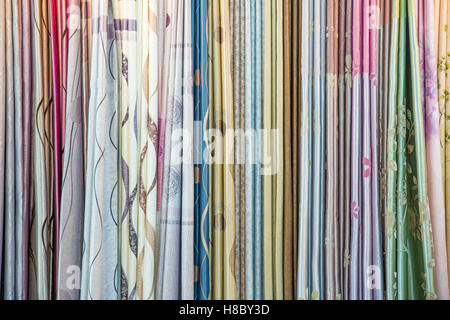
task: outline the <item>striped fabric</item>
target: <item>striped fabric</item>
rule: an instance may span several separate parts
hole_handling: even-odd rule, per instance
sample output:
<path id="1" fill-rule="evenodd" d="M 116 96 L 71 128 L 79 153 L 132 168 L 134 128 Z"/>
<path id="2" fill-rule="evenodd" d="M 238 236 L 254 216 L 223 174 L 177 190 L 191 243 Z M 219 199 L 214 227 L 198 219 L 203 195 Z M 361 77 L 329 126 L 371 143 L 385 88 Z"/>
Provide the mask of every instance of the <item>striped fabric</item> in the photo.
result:
<path id="1" fill-rule="evenodd" d="M 450 4 L 445 0 L 69 0 L 0 0 L 0 247 L 0 299 L 11 300 L 393 300 L 449 299 L 450 239 L 449 29 Z"/>

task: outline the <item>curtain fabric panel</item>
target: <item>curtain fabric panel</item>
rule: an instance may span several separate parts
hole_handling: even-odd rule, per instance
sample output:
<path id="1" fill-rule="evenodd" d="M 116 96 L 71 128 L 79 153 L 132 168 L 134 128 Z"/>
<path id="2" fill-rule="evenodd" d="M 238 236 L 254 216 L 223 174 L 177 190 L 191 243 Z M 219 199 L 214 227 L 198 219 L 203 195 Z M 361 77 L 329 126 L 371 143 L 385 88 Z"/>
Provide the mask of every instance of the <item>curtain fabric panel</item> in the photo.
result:
<path id="1" fill-rule="evenodd" d="M 447 0 L 136 0 L 0 0 L 0 163 L 0 299 L 13 300 L 449 300 L 450 240 L 450 39 L 449 31 L 450 5 Z"/>

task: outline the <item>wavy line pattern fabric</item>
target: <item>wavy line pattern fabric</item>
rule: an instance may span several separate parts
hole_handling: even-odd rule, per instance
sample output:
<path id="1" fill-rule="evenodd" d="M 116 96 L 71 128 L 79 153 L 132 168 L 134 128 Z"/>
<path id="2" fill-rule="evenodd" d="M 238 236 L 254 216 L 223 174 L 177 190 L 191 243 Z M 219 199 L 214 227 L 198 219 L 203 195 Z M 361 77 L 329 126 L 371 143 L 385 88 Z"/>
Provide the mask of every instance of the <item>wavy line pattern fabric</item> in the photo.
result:
<path id="1" fill-rule="evenodd" d="M 432 99 L 430 109 L 426 110 L 427 119 L 430 119 L 425 123 L 430 126 L 435 125 L 435 121 L 434 116 L 438 116 L 440 132 L 440 152 L 442 164 L 442 169 L 441 173 L 442 177 L 445 212 L 445 223 L 440 227 L 445 226 L 447 258 L 447 272 L 450 268 L 450 216 L 448 213 L 450 209 L 450 201 L 449 176 L 450 168 L 448 164 L 449 160 L 449 144 L 450 138 L 448 134 L 449 122 L 449 110 L 448 106 L 449 100 L 449 84 L 448 76 L 449 64 L 448 66 L 449 52 L 448 45 L 449 41 L 448 20 L 449 10 L 448 1 L 439 1 L 434 4 L 435 13 L 433 17 L 435 24 L 435 38 L 437 66 L 437 85 L 438 113 L 433 109 Z M 437 150 L 432 146 L 435 144 L 433 131 L 428 131 L 428 143 L 427 148 L 431 149 L 434 155 L 437 156 Z M 436 198 L 435 206 L 439 206 L 439 181 L 434 191 Z M 442 258 L 446 257 L 443 249 L 444 244 L 440 243 L 441 247 L 441 251 L 437 253 Z M 439 176 L 439 170 L 434 168 L 433 174 Z M 432 218 L 438 220 L 440 216 L 442 220 L 442 214 Z M 434 94 L 432 90 L 437 87 L 431 87 L 430 95 Z M 445 266 L 440 265 L 441 270 L 445 270 Z M 443 238 L 438 239 L 439 241 Z"/>
<path id="2" fill-rule="evenodd" d="M 445 225 L 445 205 L 442 178 L 442 168 L 440 165 L 441 154 L 440 145 L 438 137 L 440 135 L 439 124 L 439 110 L 437 76 L 437 70 L 435 67 L 437 57 L 436 46 L 436 33 L 433 22 L 434 16 L 434 7 L 435 3 L 432 1 L 419 1 L 416 13 L 419 18 L 417 23 L 419 43 L 420 67 L 423 93 L 422 102 L 424 117 L 425 145 L 426 146 L 428 175 L 427 179 L 429 190 L 430 211 L 434 213 L 431 217 L 435 255 L 436 273 L 436 292 L 439 297 L 450 297 L 449 288 L 445 284 L 449 281 L 448 277 L 447 260 Z"/>
<path id="3" fill-rule="evenodd" d="M 450 6 L 447 0 L 282 0 L 21 0 L 0 2 L 0 90 L 0 298 L 7 300 L 339 300 L 449 300 L 450 238 L 449 29 Z"/>
<path id="4" fill-rule="evenodd" d="M 226 1 L 209 2 L 209 13 L 208 17 L 209 29 L 209 43 L 210 67 L 211 112 L 210 127 L 214 132 L 214 144 L 211 149 L 211 172 L 210 179 L 215 183 L 211 183 L 211 218 L 210 223 L 211 227 L 211 298 L 215 300 L 232 300 L 237 298 L 237 289 L 240 284 L 235 263 L 237 247 L 236 238 L 236 223 L 235 200 L 235 186 L 234 181 L 236 177 L 234 169 L 235 140 L 232 134 L 235 125 L 233 98 L 233 94 L 231 58 L 231 18 L 230 7 Z"/>
<path id="5" fill-rule="evenodd" d="M 208 300 L 210 296 L 210 227 L 209 223 L 210 215 L 209 197 L 210 189 L 209 181 L 210 169 L 207 161 L 202 161 L 208 153 L 209 143 L 206 135 L 209 123 L 210 111 L 209 102 L 208 40 L 207 32 L 208 28 L 208 1 L 202 0 L 193 1 L 192 8 L 193 32 L 193 48 L 194 108 L 194 158 L 195 170 L 194 175 L 195 191 L 194 196 L 195 202 L 194 206 L 195 212 L 194 241 L 194 298 L 197 300 Z"/>
<path id="6" fill-rule="evenodd" d="M 114 82 L 118 77 L 117 51 L 113 49 L 118 45 L 114 40 L 113 17 L 108 1 L 97 1 L 91 3 L 92 31 L 91 41 L 92 51 L 100 53 L 92 58 L 90 64 L 90 95 L 88 108 L 89 120 L 87 134 L 86 179 L 81 266 L 81 270 L 76 270 L 76 265 L 72 266 L 73 270 L 64 271 L 72 277 L 72 282 L 66 282 L 63 288 L 70 288 L 77 285 L 76 275 L 79 271 L 80 283 L 80 299 L 116 299 L 119 293 L 118 284 L 118 241 L 119 237 L 118 230 L 119 217 L 118 196 L 118 161 L 118 144 L 119 136 L 117 119 L 118 107 L 118 88 Z"/>

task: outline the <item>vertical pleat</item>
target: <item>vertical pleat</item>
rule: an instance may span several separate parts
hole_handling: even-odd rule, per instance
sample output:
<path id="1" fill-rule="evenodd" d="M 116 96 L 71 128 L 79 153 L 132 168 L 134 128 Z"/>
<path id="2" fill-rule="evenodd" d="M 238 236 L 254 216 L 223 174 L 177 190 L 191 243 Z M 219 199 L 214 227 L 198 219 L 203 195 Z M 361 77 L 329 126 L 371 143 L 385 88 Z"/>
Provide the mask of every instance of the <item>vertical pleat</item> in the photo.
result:
<path id="1" fill-rule="evenodd" d="M 235 264 L 236 254 L 236 225 L 234 181 L 235 177 L 234 168 L 234 136 L 230 134 L 233 130 L 234 118 L 231 70 L 230 7 L 227 1 L 220 1 L 211 5 L 209 18 L 210 24 L 211 43 L 210 54 L 212 58 L 212 74 L 210 87 L 212 91 L 212 109 L 211 128 L 216 130 L 215 138 L 216 140 L 213 152 L 214 163 L 211 167 L 212 173 L 211 178 L 213 182 L 211 194 L 211 202 L 212 208 L 211 227 L 213 231 L 212 244 L 212 262 L 213 268 L 212 279 L 212 299 L 235 299 L 237 295 L 236 282 L 236 268 Z"/>
<path id="2" fill-rule="evenodd" d="M 92 5 L 92 51 L 100 54 L 92 56 L 90 64 L 90 88 L 88 124 L 85 203 L 84 210 L 80 300 L 116 300 L 120 294 L 118 244 L 118 225 L 119 221 L 118 194 L 118 135 L 117 105 L 118 97 L 117 85 L 118 73 L 118 47 L 115 40 L 121 30 L 114 31 L 112 8 L 107 1 L 94 1 Z"/>
<path id="3" fill-rule="evenodd" d="M 263 152 L 262 156 L 263 164 L 263 190 L 264 194 L 263 199 L 263 239 L 264 252 L 263 256 L 264 262 L 263 266 L 264 278 L 264 299 L 269 300 L 273 299 L 273 246 L 273 234 L 272 199 L 273 195 L 272 190 L 272 163 L 267 161 L 273 159 L 271 134 L 272 130 L 272 105 L 273 101 L 272 94 L 272 78 L 277 75 L 272 73 L 273 68 L 272 61 L 273 48 L 277 44 L 272 44 L 273 38 L 272 32 L 273 22 L 272 20 L 277 18 L 272 15 L 272 0 L 264 0 L 264 65 L 264 82 L 263 89 L 264 95 L 263 104 Z"/>
<path id="4" fill-rule="evenodd" d="M 327 182 L 326 187 L 325 237 L 325 298 L 328 300 L 334 300 L 339 297 L 339 285 L 337 282 L 339 278 L 339 263 L 336 258 L 337 256 L 339 234 L 337 231 L 338 198 L 337 200 L 338 190 L 337 180 L 338 168 L 338 153 L 337 148 L 338 144 L 338 115 L 337 111 L 338 105 L 338 85 L 337 80 L 338 67 L 337 58 L 338 18 L 337 1 L 328 1 L 327 6 L 327 62 L 326 79 L 327 83 L 326 116 L 326 130 L 327 174 L 326 178 Z"/>
<path id="5" fill-rule="evenodd" d="M 283 75 L 284 73 L 283 82 L 284 86 L 283 97 L 283 103 L 284 107 L 283 114 L 283 144 L 285 149 L 283 166 L 284 170 L 283 178 L 284 182 L 283 211 L 284 211 L 283 222 L 283 277 L 284 299 L 289 300 L 293 299 L 293 235 L 293 190 L 292 186 L 293 182 L 292 153 L 292 119 L 291 90 L 291 55 L 292 15 L 291 6 L 294 4 L 286 0 L 283 3 Z"/>
<path id="6" fill-rule="evenodd" d="M 84 201 L 85 151 L 83 147 L 83 138 L 84 128 L 83 113 L 86 99 L 83 95 L 84 76 L 82 65 L 82 19 L 87 18 L 82 13 L 81 1 L 73 0 L 69 2 L 68 10 L 69 16 L 67 25 L 69 33 L 67 71 L 68 76 L 66 81 L 67 97 L 65 107 L 65 146 L 63 169 L 63 177 L 61 193 L 60 239 L 58 267 L 58 287 L 57 298 L 67 300 L 78 300 L 80 296 L 80 273 L 81 269 L 82 241 L 84 210 Z"/>
<path id="7" fill-rule="evenodd" d="M 254 241 L 255 251 L 255 268 L 254 272 L 255 280 L 255 300 L 262 300 L 264 292 L 263 273 L 263 259 L 264 253 L 263 240 L 263 201 L 264 197 L 263 192 L 263 138 L 261 134 L 257 134 L 255 153 L 257 161 L 255 176 L 255 237 Z M 264 81 L 264 28 L 263 28 L 265 16 L 264 15 L 264 0 L 257 0 L 256 5 L 256 38 L 255 43 L 256 51 L 255 64 L 256 62 L 255 73 L 255 78 L 256 82 L 255 87 L 256 92 L 255 113 L 255 123 L 256 129 L 259 133 L 263 127 Z"/>
<path id="8" fill-rule="evenodd" d="M 244 229 L 245 233 L 242 239 L 245 243 L 243 247 L 245 251 L 241 253 L 244 260 L 245 273 L 242 282 L 245 282 L 245 290 L 241 291 L 242 299 L 254 300 L 255 296 L 255 264 L 254 260 L 255 256 L 255 248 L 254 244 L 255 236 L 255 211 L 256 205 L 255 201 L 256 171 L 256 144 L 257 140 L 256 129 L 256 77 L 252 77 L 256 72 L 256 2 L 245 2 L 245 16 L 246 18 L 244 27 L 245 45 L 245 61 L 244 65 L 245 89 L 245 101 L 244 124 L 243 129 L 239 134 L 243 135 L 245 150 L 241 155 L 245 164 L 244 169 L 244 194 L 245 198 L 243 212 L 245 220 Z"/>
<path id="9" fill-rule="evenodd" d="M 208 64 L 208 2 L 205 0 L 196 0 L 192 8 L 194 33 L 194 106 L 194 119 L 196 123 L 194 144 L 196 145 L 195 152 L 195 222 L 195 288 L 194 294 L 196 299 L 201 300 L 206 300 L 210 298 L 210 236 L 209 221 L 210 217 L 209 212 L 210 208 L 209 203 L 209 157 L 205 156 L 209 150 L 209 142 L 207 138 L 207 131 L 209 127 L 210 110 L 209 105 L 209 86 L 208 79 L 209 75 Z"/>
<path id="10" fill-rule="evenodd" d="M 299 169 L 300 129 L 301 85 L 301 72 L 299 72 L 301 60 L 301 35 L 302 30 L 301 17 L 302 7 L 301 3 L 294 1 L 291 7 L 292 14 L 291 39 L 291 57 L 290 61 L 291 67 L 291 93 L 292 97 L 291 102 L 291 120 L 292 168 L 292 244 L 292 268 L 293 276 L 292 281 L 293 295 L 293 299 L 296 299 L 297 287 L 297 279 L 298 231 L 299 185 Z M 284 129 L 286 133 L 287 128 Z M 288 187 L 287 183 L 284 184 Z"/>
<path id="11" fill-rule="evenodd" d="M 4 208 L 5 198 L 5 182 L 6 146 L 6 121 L 7 117 L 6 110 L 7 93 L 6 88 L 6 79 L 7 75 L 6 68 L 6 2 L 1 2 L 0 5 L 0 82 L 5 84 L 3 88 L 0 91 L 0 164 L 0 239 L 0 248 L 3 248 L 3 239 L 4 231 L 3 227 L 4 223 L 4 216 L 5 212 Z M 0 275 L 3 275 L 3 250 L 0 250 Z M 1 292 L 0 296 L 3 296 Z"/>
<path id="12" fill-rule="evenodd" d="M 49 5 L 49 11 L 51 38 L 51 42 L 52 86 L 53 95 L 52 98 L 52 110 L 53 116 L 52 120 L 53 130 L 53 141 L 54 173 L 53 177 L 54 181 L 53 191 L 54 195 L 53 202 L 54 211 L 53 238 L 53 259 L 52 270 L 57 275 L 58 265 L 60 214 L 61 186 L 62 144 L 61 140 L 62 136 L 61 119 L 62 107 L 63 103 L 61 94 L 62 80 L 61 70 L 62 68 L 59 57 L 62 55 L 61 48 L 62 31 L 58 22 L 61 14 L 59 10 L 60 1 L 50 0 Z M 52 278 L 52 296 L 54 297 L 56 292 L 56 278 Z"/>
<path id="13" fill-rule="evenodd" d="M 437 59 L 435 39 L 436 39 L 435 24 L 433 20 L 434 14 L 434 1 L 423 1 L 419 0 L 418 14 L 423 17 L 418 23 L 418 28 L 420 67 L 423 94 L 422 101 L 424 115 L 426 154 L 428 177 L 427 175 L 428 191 L 435 254 L 436 274 L 436 293 L 439 299 L 449 300 L 449 284 L 447 264 L 447 254 L 445 222 L 445 207 L 441 160 L 439 117 L 440 117 L 439 110 L 437 76 L 437 64 L 435 63 Z"/>
<path id="14" fill-rule="evenodd" d="M 158 69 L 149 63 L 158 60 L 158 1 L 138 1 L 138 38 L 140 44 L 138 54 L 138 77 L 139 81 L 138 92 L 138 143 L 139 158 L 134 159 L 139 168 L 139 207 L 137 223 L 138 243 L 137 248 L 138 252 L 136 266 L 136 300 L 150 300 L 155 298 L 156 285 L 157 251 L 157 218 L 156 211 L 157 189 L 157 180 L 158 128 L 157 124 L 159 103 L 157 91 L 158 81 Z"/>
<path id="15" fill-rule="evenodd" d="M 53 194 L 53 151 L 52 146 L 53 142 L 52 125 L 52 90 L 51 73 L 50 36 L 48 13 L 48 2 L 39 3 L 34 0 L 34 29 L 33 80 L 35 91 L 33 98 L 33 176 L 33 196 L 35 200 L 34 209 L 30 219 L 29 279 L 29 298 L 44 300 L 51 298 L 51 288 L 52 252 L 51 248 L 53 229 L 53 208 L 52 204 Z"/>
<path id="16" fill-rule="evenodd" d="M 299 188 L 299 207 L 298 230 L 298 253 L 297 286 L 297 299 L 305 300 L 309 298 L 309 266 L 310 262 L 309 255 L 309 250 L 308 231 L 310 223 L 309 217 L 310 199 L 310 183 L 309 178 L 311 174 L 311 149 L 311 136 L 310 131 L 311 127 L 311 123 L 310 88 L 309 84 L 311 80 L 310 69 L 312 58 L 308 48 L 312 42 L 310 30 L 312 8 L 310 8 L 310 1 L 302 1 L 301 16 L 301 76 L 301 128 L 299 171 L 300 175 Z"/>
<path id="17" fill-rule="evenodd" d="M 447 63 L 448 59 L 448 50 L 447 46 L 448 40 L 448 29 L 447 24 L 450 11 L 447 0 L 442 0 L 435 3 L 435 15 L 434 17 L 436 24 L 437 70 L 438 93 L 440 134 L 441 156 L 443 182 L 444 200 L 446 219 L 446 235 L 447 257 L 447 269 L 450 268 L 450 211 L 449 188 L 448 178 L 449 174 L 448 165 L 448 126 L 448 113 L 447 108 L 448 102 L 448 67 Z"/>
<path id="18" fill-rule="evenodd" d="M 448 0 L 311 0 L 303 1 L 251 0 L 98 0 L 0 0 L 0 144 L 0 298 L 7 300 L 210 300 L 384 300 L 448 299 L 450 258 L 449 67 Z"/>
<path id="19" fill-rule="evenodd" d="M 345 69 L 344 73 L 345 83 L 345 127 L 343 140 L 345 145 L 344 151 L 345 153 L 345 161 L 344 168 L 345 172 L 344 191 L 345 204 L 343 218 L 344 216 L 344 230 L 345 234 L 343 237 L 344 247 L 343 264 L 344 276 L 343 274 L 344 290 L 344 300 L 350 300 L 351 281 L 350 277 L 351 247 L 351 234 L 352 226 L 351 221 L 352 217 L 351 210 L 351 201 L 352 193 L 351 189 L 352 185 L 351 178 L 352 166 L 351 168 L 352 156 L 351 144 L 352 134 L 352 115 L 353 93 L 353 36 L 352 34 L 353 0 L 346 0 L 346 11 L 347 13 L 345 21 Z"/>

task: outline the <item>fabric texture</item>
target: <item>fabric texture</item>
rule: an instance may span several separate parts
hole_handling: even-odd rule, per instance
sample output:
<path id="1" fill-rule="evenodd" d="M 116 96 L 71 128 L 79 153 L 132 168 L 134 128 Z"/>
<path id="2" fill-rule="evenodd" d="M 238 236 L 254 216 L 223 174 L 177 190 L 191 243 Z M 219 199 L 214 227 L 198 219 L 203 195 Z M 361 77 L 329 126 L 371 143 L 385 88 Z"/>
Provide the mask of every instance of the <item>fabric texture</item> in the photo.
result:
<path id="1" fill-rule="evenodd" d="M 450 7 L 447 0 L 251 0 L 5 0 L 0 2 L 0 125 L 0 298 L 7 300 L 399 300 L 449 299 L 450 242 L 449 23 Z"/>

